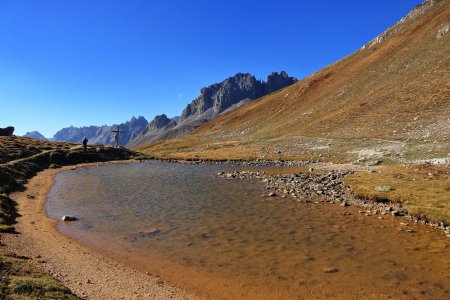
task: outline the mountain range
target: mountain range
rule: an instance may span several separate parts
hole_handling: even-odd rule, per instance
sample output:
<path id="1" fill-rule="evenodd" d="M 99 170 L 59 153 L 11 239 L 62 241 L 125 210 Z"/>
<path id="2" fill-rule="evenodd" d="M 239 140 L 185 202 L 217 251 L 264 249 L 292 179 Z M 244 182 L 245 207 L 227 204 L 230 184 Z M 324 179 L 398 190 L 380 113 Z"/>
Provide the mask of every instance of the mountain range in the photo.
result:
<path id="1" fill-rule="evenodd" d="M 417 6 L 394 25 L 352 54 L 287 87 L 251 102 L 229 113 L 220 115 L 191 134 L 180 138 L 136 148 L 157 157 L 250 158 L 272 157 L 301 158 L 308 153 L 325 157 L 353 157 L 378 155 L 385 158 L 396 159 L 401 157 L 415 159 L 422 153 L 431 153 L 437 157 L 448 156 L 450 152 L 450 44 L 450 0 L 428 0 Z M 185 116 L 198 111 L 187 108 Z"/>
<path id="2" fill-rule="evenodd" d="M 239 73 L 220 82 L 201 89 L 199 96 L 186 106 L 179 117 L 168 118 L 165 114 L 158 115 L 150 122 L 140 116 L 124 123 L 111 125 L 77 127 L 71 126 L 60 130 L 49 140 L 69 142 L 81 142 L 84 137 L 88 138 L 90 144 L 102 144 L 109 145 L 114 144 L 114 131 L 119 127 L 121 131 L 119 144 L 132 148 L 159 140 L 164 140 L 185 135 L 191 132 L 206 122 L 224 113 L 237 108 L 241 105 L 295 83 L 297 79 L 289 76 L 284 70 L 279 73 L 274 71 L 268 76 L 266 81 L 257 80 L 253 75 L 246 73 Z M 25 136 L 47 140 L 38 131 L 28 132 Z"/>

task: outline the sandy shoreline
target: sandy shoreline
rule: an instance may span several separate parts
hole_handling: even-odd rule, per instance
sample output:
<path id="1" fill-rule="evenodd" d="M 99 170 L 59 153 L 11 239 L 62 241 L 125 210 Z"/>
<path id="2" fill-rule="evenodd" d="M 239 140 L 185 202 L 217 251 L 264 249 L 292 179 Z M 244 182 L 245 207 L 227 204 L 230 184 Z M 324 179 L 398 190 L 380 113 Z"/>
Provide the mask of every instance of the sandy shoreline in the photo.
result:
<path id="1" fill-rule="evenodd" d="M 54 182 L 54 176 L 59 172 L 73 168 L 69 166 L 61 169 L 49 169 L 41 172 L 29 181 L 24 192 L 15 193 L 10 196 L 17 203 L 19 216 L 16 230 L 21 234 L 2 235 L 2 242 L 15 253 L 29 257 L 34 264 L 46 270 L 80 297 L 88 299 L 199 299 L 199 296 L 176 287 L 172 284 L 163 280 L 157 275 L 148 275 L 131 267 L 116 261 L 85 246 L 59 232 L 56 227 L 57 220 L 48 218 L 44 206 L 51 188 Z"/>

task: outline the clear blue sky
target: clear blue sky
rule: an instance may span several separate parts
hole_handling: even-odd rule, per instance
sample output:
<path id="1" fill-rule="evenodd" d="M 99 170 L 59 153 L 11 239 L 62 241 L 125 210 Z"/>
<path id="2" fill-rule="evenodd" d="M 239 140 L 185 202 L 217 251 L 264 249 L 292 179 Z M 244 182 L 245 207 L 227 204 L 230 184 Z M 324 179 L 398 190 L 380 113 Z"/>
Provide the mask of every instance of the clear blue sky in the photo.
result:
<path id="1" fill-rule="evenodd" d="M 62 128 L 68 126 L 100 125 L 124 122 L 134 116 L 142 115 L 150 120 L 157 114 L 165 113 L 170 116 L 179 115 L 184 106 L 198 95 L 200 88 L 222 80 L 239 72 L 248 72 L 263 80 L 272 71 L 285 70 L 291 75 L 301 78 L 351 53 L 392 25 L 422 1 L 414 0 L 341 1 L 259 0 L 118 0 L 1 0 L 0 5 L 0 127 L 11 125 L 16 126 L 16 134 L 23 134 L 27 131 L 37 130 L 49 137 Z"/>

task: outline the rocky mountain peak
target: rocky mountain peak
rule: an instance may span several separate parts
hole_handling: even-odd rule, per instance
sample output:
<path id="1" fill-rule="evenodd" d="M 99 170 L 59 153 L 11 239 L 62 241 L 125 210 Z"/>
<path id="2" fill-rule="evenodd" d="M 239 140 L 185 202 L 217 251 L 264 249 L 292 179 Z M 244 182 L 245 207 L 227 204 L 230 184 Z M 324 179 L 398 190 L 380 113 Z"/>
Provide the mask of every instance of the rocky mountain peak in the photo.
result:
<path id="1" fill-rule="evenodd" d="M 163 127 L 167 125 L 171 120 L 164 114 L 160 115 L 158 115 L 148 124 L 147 128 L 147 132 L 152 131 L 154 131 Z"/>
<path id="2" fill-rule="evenodd" d="M 139 116 L 137 119 L 134 115 L 129 122 L 128 120 L 126 123 L 134 126 L 142 126 L 142 125 L 146 126 L 148 123 L 148 121 L 143 116 Z"/>
<path id="3" fill-rule="evenodd" d="M 298 81 L 294 78 L 289 76 L 284 70 L 279 73 L 273 72 L 268 77 L 267 82 L 258 80 L 252 75 L 248 73 L 239 73 L 222 81 L 222 82 L 213 84 L 200 90 L 200 95 L 185 107 L 181 115 L 180 123 L 192 116 L 199 116 L 212 108 L 215 114 L 219 114 L 235 104 L 245 99 L 255 99 L 287 86 Z"/>
<path id="4" fill-rule="evenodd" d="M 272 72 L 267 78 L 266 85 L 266 92 L 269 93 L 276 91 L 284 87 L 291 85 L 296 82 L 297 82 L 297 79 L 293 77 L 289 77 L 287 73 L 285 71 L 281 71 L 280 73 L 276 72 Z"/>
<path id="5" fill-rule="evenodd" d="M 39 132 L 37 131 L 31 131 L 33 132 L 28 132 L 23 136 L 26 137 L 35 138 L 46 141 L 49 140 Z"/>

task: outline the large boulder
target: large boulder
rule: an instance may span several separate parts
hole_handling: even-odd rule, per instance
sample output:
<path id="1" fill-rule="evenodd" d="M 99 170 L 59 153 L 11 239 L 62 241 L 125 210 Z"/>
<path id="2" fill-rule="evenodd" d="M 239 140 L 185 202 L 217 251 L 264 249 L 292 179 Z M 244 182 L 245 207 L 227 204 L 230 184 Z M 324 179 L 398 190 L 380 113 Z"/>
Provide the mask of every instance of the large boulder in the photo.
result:
<path id="1" fill-rule="evenodd" d="M 15 129 L 14 127 L 10 126 L 9 126 L 5 128 L 0 128 L 0 136 L 12 136 Z"/>

